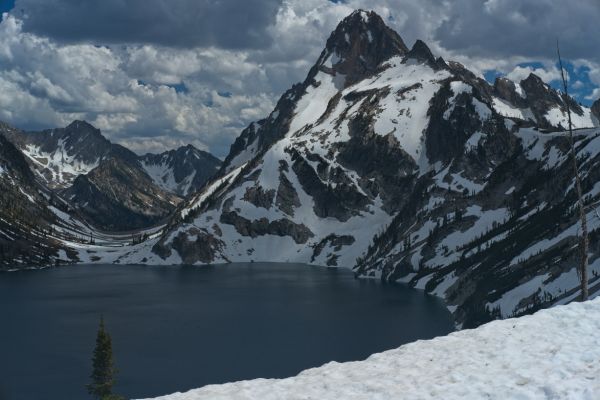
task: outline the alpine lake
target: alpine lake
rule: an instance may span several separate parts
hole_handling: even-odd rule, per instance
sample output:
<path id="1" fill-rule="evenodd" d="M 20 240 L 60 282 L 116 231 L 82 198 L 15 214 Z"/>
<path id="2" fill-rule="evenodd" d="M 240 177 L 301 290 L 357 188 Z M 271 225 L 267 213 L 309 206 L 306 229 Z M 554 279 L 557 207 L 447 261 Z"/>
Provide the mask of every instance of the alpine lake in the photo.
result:
<path id="1" fill-rule="evenodd" d="M 118 370 L 114 392 L 128 398 L 152 397 L 213 384 L 257 378 L 285 378 L 332 361 L 340 362 L 365 359 L 371 354 L 394 348 L 406 343 L 446 334 L 454 330 L 450 315 L 439 299 L 399 284 L 383 284 L 377 280 L 356 279 L 349 269 L 316 267 L 299 264 L 240 263 L 223 265 L 167 267 L 111 265 L 81 265 L 0 273 L 0 400 L 61 399 L 89 399 L 85 385 L 89 383 L 96 335 L 101 315 L 111 336 L 115 366 Z"/>

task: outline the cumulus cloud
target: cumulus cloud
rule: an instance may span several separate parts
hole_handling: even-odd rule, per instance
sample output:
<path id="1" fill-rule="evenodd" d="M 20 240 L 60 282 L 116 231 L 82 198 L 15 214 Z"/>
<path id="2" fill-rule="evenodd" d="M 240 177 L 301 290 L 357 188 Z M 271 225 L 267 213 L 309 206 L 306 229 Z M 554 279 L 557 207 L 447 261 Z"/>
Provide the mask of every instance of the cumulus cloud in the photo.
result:
<path id="1" fill-rule="evenodd" d="M 600 55 L 589 51 L 600 44 L 599 6 L 596 0 L 582 0 L 564 10 L 556 0 L 421 0 L 348 0 L 341 2 L 321 0 L 147 0 L 87 2 L 76 0 L 17 0 L 15 11 L 0 22 L 0 119 L 28 129 L 66 125 L 73 119 L 86 119 L 101 128 L 108 137 L 141 153 L 191 143 L 223 157 L 239 132 L 252 121 L 266 117 L 281 94 L 294 83 L 303 80 L 320 53 L 328 36 L 341 19 L 357 8 L 374 9 L 411 46 L 417 38 L 425 40 L 436 54 L 463 63 L 479 75 L 491 70 L 502 72 L 518 82 L 532 72 L 551 82 L 559 77 L 555 62 L 555 38 L 560 36 L 563 53 L 586 78 L 576 89 L 589 100 L 598 95 L 594 88 L 600 86 Z M 535 61 L 535 67 L 526 66 Z"/>
<path id="2" fill-rule="evenodd" d="M 585 59 L 578 59 L 573 62 L 576 68 L 582 69 L 582 68 L 587 70 L 587 75 L 591 82 L 600 87 L 600 62 L 596 62 Z"/>
<path id="3" fill-rule="evenodd" d="M 516 82 L 520 82 L 521 80 L 525 79 L 532 73 L 538 76 L 546 82 L 550 82 L 561 79 L 560 69 L 553 65 L 551 65 L 545 68 L 535 68 L 528 66 L 518 66 L 514 68 L 511 72 L 507 74 L 508 78 Z"/>
<path id="4" fill-rule="evenodd" d="M 60 45 L 49 39 L 22 30 L 22 21 L 6 14 L 0 26 L 0 118 L 27 129 L 35 129 L 66 125 L 73 119 L 85 119 L 98 126 L 109 138 L 118 142 L 135 142 L 134 138 L 155 137 L 152 147 L 157 148 L 156 141 L 163 141 L 166 148 L 174 144 L 193 143 L 221 155 L 226 153 L 229 145 L 245 125 L 268 114 L 273 106 L 272 95 L 264 93 L 247 93 L 241 80 L 247 79 L 257 86 L 263 73 L 258 66 L 245 63 L 243 55 L 220 50 L 180 50 L 139 47 L 114 49 L 86 44 Z M 186 81 L 187 93 L 179 92 L 168 84 Z M 217 88 L 237 92 L 223 97 Z M 136 148 L 143 152 L 145 140 L 139 140 Z M 209 84 L 202 84 L 203 74 Z M 211 75 L 220 74 L 224 77 L 219 79 Z M 229 82 L 226 76 L 235 76 Z"/>
<path id="5" fill-rule="evenodd" d="M 457 50 L 467 55 L 479 57 L 487 56 L 491 57 L 520 55 L 535 59 L 552 59 L 556 57 L 556 40 L 560 39 L 565 57 L 593 59 L 600 62 L 600 54 L 591 50 L 600 47 L 600 27 L 597 22 L 600 18 L 600 3 L 596 0 L 579 0 L 570 4 L 555 0 L 538 0 L 534 1 L 524 0 L 455 0 L 439 2 L 445 9 L 445 17 L 435 32 L 435 36 L 446 49 Z"/>
<path id="6" fill-rule="evenodd" d="M 586 99 L 591 101 L 595 101 L 599 99 L 600 99 L 600 88 L 595 88 L 590 95 L 586 96 Z"/>

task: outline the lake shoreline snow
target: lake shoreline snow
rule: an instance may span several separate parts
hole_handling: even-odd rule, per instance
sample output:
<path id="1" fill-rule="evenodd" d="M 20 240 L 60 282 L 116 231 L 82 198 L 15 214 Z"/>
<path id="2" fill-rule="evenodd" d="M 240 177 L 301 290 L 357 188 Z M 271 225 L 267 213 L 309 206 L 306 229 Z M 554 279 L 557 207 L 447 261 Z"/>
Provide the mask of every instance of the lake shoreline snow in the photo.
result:
<path id="1" fill-rule="evenodd" d="M 494 321 L 474 329 L 456 332 L 430 340 L 420 340 L 386 352 L 375 354 L 363 361 L 340 363 L 331 362 L 321 367 L 307 370 L 294 377 L 283 379 L 260 379 L 206 386 L 202 388 L 155 398 L 155 400 L 209 400 L 337 399 L 351 400 L 358 399 L 500 399 L 594 399 L 600 391 L 600 298 L 583 303 L 574 303 L 545 310 L 523 317 Z"/>

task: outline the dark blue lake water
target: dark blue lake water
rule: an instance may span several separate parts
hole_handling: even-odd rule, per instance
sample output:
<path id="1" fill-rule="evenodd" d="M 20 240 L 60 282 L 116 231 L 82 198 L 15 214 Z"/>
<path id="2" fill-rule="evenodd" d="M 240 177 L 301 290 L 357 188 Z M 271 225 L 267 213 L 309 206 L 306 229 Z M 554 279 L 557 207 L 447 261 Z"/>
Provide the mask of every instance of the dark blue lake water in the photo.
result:
<path id="1" fill-rule="evenodd" d="M 104 265 L 63 267 L 43 270 L 0 273 L 0 399 L 69 400 L 89 398 L 85 389 L 91 370 L 91 359 L 99 317 L 103 313 L 107 329 L 112 335 L 114 357 L 119 373 L 115 391 L 129 398 L 150 397 L 199 387 L 208 384 L 263 377 L 286 377 L 330 361 L 361 360 L 373 353 L 393 348 L 405 343 L 445 334 L 453 329 L 448 312 L 439 300 L 405 287 L 355 279 L 350 271 L 291 264 L 253 263 L 211 267 L 152 267 Z"/>

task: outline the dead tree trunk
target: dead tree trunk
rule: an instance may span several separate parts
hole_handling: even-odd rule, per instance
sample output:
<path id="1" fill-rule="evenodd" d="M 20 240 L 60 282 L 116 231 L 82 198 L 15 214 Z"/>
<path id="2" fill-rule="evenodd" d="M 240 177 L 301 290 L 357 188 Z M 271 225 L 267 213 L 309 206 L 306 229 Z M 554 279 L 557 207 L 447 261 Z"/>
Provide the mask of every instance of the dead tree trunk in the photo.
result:
<path id="1" fill-rule="evenodd" d="M 575 180 L 575 184 L 578 200 L 579 213 L 581 222 L 580 253 L 580 262 L 579 275 L 581 283 L 581 301 L 588 300 L 588 279 L 587 275 L 588 257 L 588 249 L 589 243 L 587 223 L 587 219 L 581 186 L 581 181 L 574 144 L 571 114 L 568 91 L 567 80 L 564 71 L 559 48 L 557 41 L 557 50 L 564 92 L 564 101 L 566 105 L 568 117 L 570 153 Z"/>

